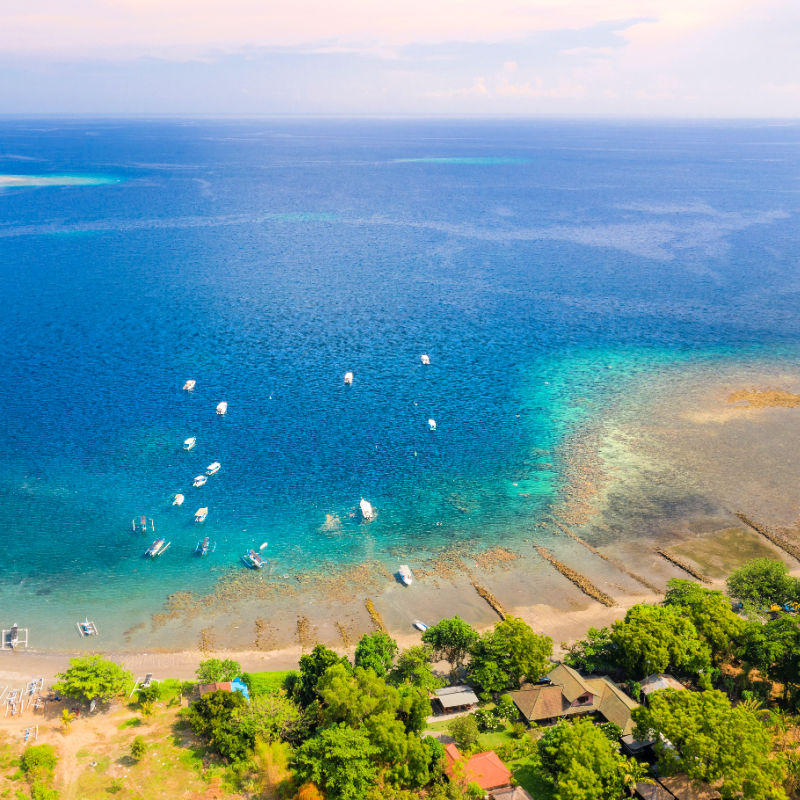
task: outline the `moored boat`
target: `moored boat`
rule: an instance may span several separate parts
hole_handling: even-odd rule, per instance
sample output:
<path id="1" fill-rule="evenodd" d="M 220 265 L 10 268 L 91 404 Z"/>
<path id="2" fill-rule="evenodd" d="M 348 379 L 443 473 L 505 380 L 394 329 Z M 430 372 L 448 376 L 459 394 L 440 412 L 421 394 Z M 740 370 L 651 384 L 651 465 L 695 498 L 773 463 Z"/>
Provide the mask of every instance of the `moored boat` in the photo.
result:
<path id="1" fill-rule="evenodd" d="M 228 404 L 224 400 L 217 405 L 216 410 L 217 415 L 225 415 L 227 412 Z"/>
<path id="2" fill-rule="evenodd" d="M 155 540 L 145 552 L 145 556 L 153 558 L 161 554 L 167 550 L 170 545 L 170 542 L 166 542 L 166 540 L 162 538 Z"/>
<path id="3" fill-rule="evenodd" d="M 429 365 L 430 363 L 430 358 L 428 354 L 422 354 L 420 357 L 421 363 L 424 365 Z"/>
<path id="4" fill-rule="evenodd" d="M 194 553 L 201 556 L 204 556 L 215 551 L 216 547 L 216 542 L 211 542 L 209 537 L 206 537 L 198 542 Z"/>
<path id="5" fill-rule="evenodd" d="M 221 466 L 220 462 L 214 462 L 208 466 L 206 471 L 206 475 L 210 476 L 216 474 L 220 470 Z"/>
<path id="6" fill-rule="evenodd" d="M 196 511 L 195 516 L 195 522 L 200 523 L 204 522 L 206 520 L 208 513 L 208 507 L 201 507 Z"/>
<path id="7" fill-rule="evenodd" d="M 181 506 L 183 503 L 185 499 L 184 495 L 180 493 L 179 493 L 174 496 L 174 497 L 172 505 L 177 506 Z"/>
<path id="8" fill-rule="evenodd" d="M 9 631 L 8 636 L 8 645 L 12 650 L 18 645 L 19 641 L 19 628 L 17 623 L 14 623 Z"/>
<path id="9" fill-rule="evenodd" d="M 208 479 L 206 475 L 199 475 L 194 478 L 193 483 L 193 487 L 201 487 L 206 483 Z"/>
<path id="10" fill-rule="evenodd" d="M 90 636 L 99 634 L 96 624 L 92 621 L 88 621 L 88 617 L 82 622 L 75 622 L 79 632 L 82 637 Z"/>
<path id="11" fill-rule="evenodd" d="M 148 526 L 148 520 L 146 515 L 141 515 L 138 520 L 138 521 L 134 518 L 132 521 L 132 528 L 133 532 L 139 532 L 143 533 L 147 532 Z M 152 518 L 149 521 L 151 531 L 154 531 L 154 524 Z"/>
<path id="12" fill-rule="evenodd" d="M 246 554 L 241 557 L 242 561 L 248 568 L 255 569 L 260 569 L 264 567 L 267 562 L 262 557 L 259 553 L 252 549 L 250 549 Z"/>
<path id="13" fill-rule="evenodd" d="M 183 449 L 188 451 L 194 448 L 196 444 L 196 437 L 190 437 L 185 440 L 183 444 Z"/>
<path id="14" fill-rule="evenodd" d="M 427 423 L 430 431 L 436 431 L 437 427 L 437 424 L 434 418 L 429 418 Z"/>
<path id="15" fill-rule="evenodd" d="M 345 373 L 344 378 L 344 383 L 347 385 L 352 385 L 354 376 L 352 371 L 349 371 Z"/>
<path id="16" fill-rule="evenodd" d="M 196 384 L 196 380 L 192 379 L 188 379 L 185 383 L 182 390 L 191 391 L 195 388 Z"/>
<path id="17" fill-rule="evenodd" d="M 411 585 L 413 581 L 413 573 L 408 565 L 401 565 L 398 570 L 398 574 L 403 584 L 407 586 Z"/>
<path id="18" fill-rule="evenodd" d="M 362 516 L 365 521 L 370 521 L 374 519 L 376 514 L 374 509 L 370 502 L 362 497 L 359 504 L 360 509 Z"/>
<path id="19" fill-rule="evenodd" d="M 428 629 L 429 626 L 423 622 L 419 620 L 414 620 L 413 625 L 416 629 L 423 632 Z"/>

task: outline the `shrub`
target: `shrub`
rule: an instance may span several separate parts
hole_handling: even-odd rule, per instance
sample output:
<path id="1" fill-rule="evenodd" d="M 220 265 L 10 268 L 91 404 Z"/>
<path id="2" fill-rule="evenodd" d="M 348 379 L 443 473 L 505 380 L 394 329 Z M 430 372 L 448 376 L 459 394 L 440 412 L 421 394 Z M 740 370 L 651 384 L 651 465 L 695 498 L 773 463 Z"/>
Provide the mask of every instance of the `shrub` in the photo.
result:
<path id="1" fill-rule="evenodd" d="M 57 761 L 57 757 L 53 747 L 47 743 L 40 745 L 32 745 L 26 748 L 21 757 L 20 762 L 20 767 L 27 777 L 32 781 L 48 779 L 53 775 Z"/>
<path id="2" fill-rule="evenodd" d="M 239 663 L 230 659 L 219 659 L 214 658 L 201 661 L 196 672 L 197 678 L 202 683 L 212 683 L 230 681 L 237 677 L 241 671 L 241 667 Z"/>
<path id="3" fill-rule="evenodd" d="M 143 736 L 136 736 L 131 743 L 130 748 L 130 755 L 134 760 L 139 761 L 144 755 L 147 749 L 147 743 Z"/>
<path id="4" fill-rule="evenodd" d="M 460 750 L 467 751 L 474 747 L 477 744 L 479 736 L 479 729 L 477 721 L 473 713 L 465 716 L 454 718 L 448 725 L 448 729 Z"/>

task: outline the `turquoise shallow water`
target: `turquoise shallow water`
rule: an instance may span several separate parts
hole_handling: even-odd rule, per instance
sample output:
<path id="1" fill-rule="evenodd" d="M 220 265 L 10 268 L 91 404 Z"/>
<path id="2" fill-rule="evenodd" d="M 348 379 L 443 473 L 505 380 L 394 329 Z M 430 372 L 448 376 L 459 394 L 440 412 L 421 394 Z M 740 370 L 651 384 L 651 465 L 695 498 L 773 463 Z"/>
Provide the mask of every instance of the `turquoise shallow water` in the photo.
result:
<path id="1" fill-rule="evenodd" d="M 1 615 L 66 632 L 80 615 L 133 620 L 155 612 L 173 590 L 207 591 L 247 548 L 263 543 L 280 574 L 376 558 L 393 565 L 463 541 L 488 546 L 526 536 L 559 497 L 565 476 L 562 444 L 607 407 L 624 386 L 682 362 L 705 365 L 793 356 L 799 337 L 796 270 L 798 138 L 794 126 L 594 126 L 564 123 L 350 122 L 56 122 L 46 125 L 18 121 L 1 123 L 0 174 L 19 174 L 21 165 L 35 165 L 35 175 L 107 176 L 114 184 L 0 189 L 0 264 L 5 292 L 0 336 L 3 468 L 0 473 Z M 172 548 L 154 563 L 141 558 L 151 538 L 131 535 L 130 520 L 141 513 L 150 517 Z M 213 557 L 197 560 L 191 551 L 204 532 L 218 542 Z M 378 508 L 378 518 L 366 527 L 355 514 L 361 495 Z M 223 467 L 202 489 L 191 488 L 191 479 L 214 460 Z M 211 509 L 202 531 L 191 520 L 199 505 Z M 180 510 L 169 505 L 178 490 L 188 498 Z M 190 453 L 180 447 L 190 434 L 199 440 Z M 198 381 L 193 394 L 180 389 L 190 376 Z M 222 399 L 230 404 L 225 418 L 213 412 Z M 353 387 L 342 384 L 346 369 L 355 373 Z M 47 642 L 61 647 L 72 631 Z M 328 514 L 340 522 L 321 530 Z"/>

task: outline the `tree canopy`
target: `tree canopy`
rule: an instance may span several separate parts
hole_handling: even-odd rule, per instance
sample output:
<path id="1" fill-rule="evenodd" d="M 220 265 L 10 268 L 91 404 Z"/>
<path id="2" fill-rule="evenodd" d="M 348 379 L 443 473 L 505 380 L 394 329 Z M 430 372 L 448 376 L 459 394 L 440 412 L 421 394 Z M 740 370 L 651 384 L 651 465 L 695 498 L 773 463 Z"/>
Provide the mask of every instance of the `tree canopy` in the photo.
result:
<path id="1" fill-rule="evenodd" d="M 385 676 L 391 667 L 398 650 L 398 645 L 389 635 L 381 631 L 377 631 L 371 634 L 365 634 L 359 642 L 355 650 L 354 661 L 356 667 L 371 668 L 378 676 Z"/>
<path id="2" fill-rule="evenodd" d="M 222 659 L 212 658 L 200 662 L 196 674 L 199 682 L 204 683 L 211 683 L 231 681 L 241 673 L 241 667 L 239 663 L 230 659 Z"/>
<path id="3" fill-rule="evenodd" d="M 433 650 L 430 645 L 424 644 L 411 647 L 401 652 L 398 657 L 396 663 L 389 676 L 390 680 L 396 684 L 407 683 L 427 691 L 432 691 L 443 686 L 446 682 L 434 674 L 430 661 L 433 656 Z"/>
<path id="4" fill-rule="evenodd" d="M 781 605 L 800 596 L 800 581 L 788 574 L 788 569 L 782 561 L 765 558 L 758 558 L 747 562 L 731 574 L 727 581 L 727 587 L 730 594 L 745 603 L 750 603 L 763 609 L 773 603 Z"/>
<path id="5" fill-rule="evenodd" d="M 553 800 L 616 800 L 628 794 L 627 790 L 643 777 L 645 768 L 637 762 L 621 756 L 604 731 L 587 719 L 578 719 L 571 723 L 563 721 L 548 729 L 539 741 L 538 750 L 543 770 L 554 787 Z"/>
<path id="6" fill-rule="evenodd" d="M 89 703 L 93 701 L 106 702 L 123 693 L 134 683 L 132 674 L 116 663 L 97 655 L 72 658 L 66 671 L 57 675 L 58 680 L 52 687 L 54 691 L 68 697 Z"/>
<path id="7" fill-rule="evenodd" d="M 241 760 L 251 753 L 255 741 L 255 731 L 250 727 L 242 727 L 239 715 L 246 707 L 248 702 L 240 692 L 228 692 L 220 690 L 206 694 L 190 706 L 186 713 L 186 718 L 196 734 L 206 740 L 211 748 L 227 759 L 234 761 Z"/>
<path id="8" fill-rule="evenodd" d="M 633 711 L 639 738 L 655 738 L 654 748 L 658 758 L 659 769 L 666 774 L 684 770 L 691 778 L 715 784 L 724 800 L 743 797 L 753 800 L 787 800 L 782 785 L 784 777 L 782 762 L 771 757 L 772 735 L 751 709 L 742 704 L 733 707 L 725 694 L 715 690 L 696 692 L 666 689 L 652 694 L 647 707 L 640 706 Z"/>
<path id="9" fill-rule="evenodd" d="M 301 706 L 306 707 L 319 698 L 317 690 L 317 684 L 328 668 L 336 664 L 342 664 L 349 669 L 350 665 L 346 658 L 341 657 L 332 650 L 319 643 L 314 648 L 311 653 L 301 656 L 299 675 L 294 676 L 292 689 L 294 696 Z"/>
<path id="10" fill-rule="evenodd" d="M 745 622 L 733 612 L 730 601 L 722 592 L 707 589 L 692 581 L 672 578 L 668 583 L 664 604 L 684 609 L 690 617 L 699 635 L 708 646 L 714 661 L 718 663 L 730 655 L 737 645 L 744 632 Z"/>
<path id="11" fill-rule="evenodd" d="M 763 624 L 752 622 L 747 625 L 740 656 L 746 664 L 757 669 L 771 680 L 781 682 L 788 691 L 788 686 L 796 686 L 800 681 L 800 627 L 796 618 L 785 614 Z"/>
<path id="12" fill-rule="evenodd" d="M 432 647 L 435 659 L 446 659 L 454 669 L 462 664 L 478 640 L 478 633 L 467 623 L 457 616 L 450 618 L 443 619 L 423 632 L 422 641 Z"/>
<path id="13" fill-rule="evenodd" d="M 707 644 L 700 637 L 689 615 L 681 608 L 673 605 L 661 606 L 639 604 L 630 608 L 623 621 L 617 620 L 612 626 L 610 637 L 617 661 L 631 676 L 642 676 L 671 669 L 680 672 L 697 672 L 710 668 L 711 652 Z"/>

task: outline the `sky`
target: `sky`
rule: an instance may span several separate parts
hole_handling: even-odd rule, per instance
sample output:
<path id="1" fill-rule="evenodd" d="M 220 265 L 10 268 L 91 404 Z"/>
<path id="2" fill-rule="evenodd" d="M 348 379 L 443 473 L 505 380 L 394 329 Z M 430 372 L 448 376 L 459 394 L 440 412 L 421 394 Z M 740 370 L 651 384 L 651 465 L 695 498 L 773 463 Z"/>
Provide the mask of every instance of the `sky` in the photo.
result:
<path id="1" fill-rule="evenodd" d="M 797 0 L 336 0 L 28 0 L 0 3 L 0 114 L 276 114 L 405 115 L 797 118 L 800 114 L 800 5 Z"/>

